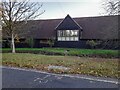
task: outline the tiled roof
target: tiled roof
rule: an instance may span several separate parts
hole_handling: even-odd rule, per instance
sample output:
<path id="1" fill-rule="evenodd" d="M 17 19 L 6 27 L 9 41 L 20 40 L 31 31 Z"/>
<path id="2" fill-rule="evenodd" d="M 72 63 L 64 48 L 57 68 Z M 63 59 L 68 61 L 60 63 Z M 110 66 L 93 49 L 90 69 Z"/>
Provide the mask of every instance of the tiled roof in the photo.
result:
<path id="1" fill-rule="evenodd" d="M 120 17 L 120 16 L 99 16 L 97 17 L 87 17 L 73 18 L 73 20 L 75 20 L 83 30 L 83 33 L 82 38 L 85 39 L 118 39 L 118 17 Z M 31 37 L 38 39 L 44 39 L 54 37 L 56 36 L 56 32 L 55 32 L 58 27 L 57 27 L 63 19 L 50 19 L 48 20 L 33 20 L 26 22 L 28 23 L 24 25 L 21 30 L 23 30 L 25 33 L 25 35 L 22 35 L 22 37 L 27 38 L 28 36 Z M 59 29 L 64 27 L 62 26 L 60 27 L 59 28 Z M 64 26 L 66 26 L 65 24 Z M 72 26 L 71 24 L 70 26 Z M 77 25 L 76 27 L 78 27 Z"/>

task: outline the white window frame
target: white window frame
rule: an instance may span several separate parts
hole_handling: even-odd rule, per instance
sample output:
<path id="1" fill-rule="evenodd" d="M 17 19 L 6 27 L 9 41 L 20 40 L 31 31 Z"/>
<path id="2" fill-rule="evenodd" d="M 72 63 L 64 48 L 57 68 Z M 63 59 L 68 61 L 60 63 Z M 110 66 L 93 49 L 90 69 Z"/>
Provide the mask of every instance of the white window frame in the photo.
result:
<path id="1" fill-rule="evenodd" d="M 73 34 L 73 36 L 68 33 L 68 35 L 64 33 L 66 32 L 64 31 L 69 31 L 67 30 L 58 30 L 57 33 L 57 37 L 58 39 L 56 40 L 61 41 L 79 41 L 79 30 L 70 30 L 69 32 Z M 76 33 L 71 31 L 77 31 L 77 35 L 75 36 L 74 37 L 75 34 Z M 62 33 L 62 34 L 61 35 L 61 33 Z M 65 35 L 66 35 L 66 36 L 65 37 Z"/>

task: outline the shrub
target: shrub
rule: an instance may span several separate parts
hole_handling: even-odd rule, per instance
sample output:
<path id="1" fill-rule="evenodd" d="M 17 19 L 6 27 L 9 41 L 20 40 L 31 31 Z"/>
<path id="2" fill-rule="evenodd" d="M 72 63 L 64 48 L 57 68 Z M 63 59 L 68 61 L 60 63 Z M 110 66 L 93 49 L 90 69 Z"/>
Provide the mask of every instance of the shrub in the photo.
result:
<path id="1" fill-rule="evenodd" d="M 29 44 L 29 45 L 32 49 L 33 48 L 34 42 L 33 38 L 30 38 L 25 41 Z"/>
<path id="2" fill-rule="evenodd" d="M 97 45 L 101 43 L 100 42 L 93 40 L 89 40 L 85 43 L 91 46 L 89 47 L 93 48 L 91 49 L 96 48 Z"/>
<path id="3" fill-rule="evenodd" d="M 54 47 L 53 46 L 55 42 L 55 38 L 52 38 L 48 40 L 48 45 L 49 43 L 50 47 Z"/>

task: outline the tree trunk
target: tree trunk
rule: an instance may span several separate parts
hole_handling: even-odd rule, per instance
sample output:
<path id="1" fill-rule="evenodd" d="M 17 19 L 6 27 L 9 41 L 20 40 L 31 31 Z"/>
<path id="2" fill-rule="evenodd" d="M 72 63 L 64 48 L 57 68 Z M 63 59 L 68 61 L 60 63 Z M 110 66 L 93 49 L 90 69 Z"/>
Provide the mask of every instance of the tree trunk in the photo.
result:
<path id="1" fill-rule="evenodd" d="M 13 33 L 12 35 L 12 53 L 15 53 L 15 45 Z"/>

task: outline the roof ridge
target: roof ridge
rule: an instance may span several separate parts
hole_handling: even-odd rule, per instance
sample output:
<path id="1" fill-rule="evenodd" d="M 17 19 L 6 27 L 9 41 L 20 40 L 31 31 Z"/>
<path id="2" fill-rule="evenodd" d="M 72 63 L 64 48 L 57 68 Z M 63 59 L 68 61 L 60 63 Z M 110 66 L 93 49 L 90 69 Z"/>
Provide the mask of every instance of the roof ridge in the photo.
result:
<path id="1" fill-rule="evenodd" d="M 105 17 L 109 17 L 120 16 L 120 15 L 108 15 L 104 16 L 96 16 L 84 17 L 74 17 L 71 19 L 75 19 L 88 18 L 98 18 Z M 31 20 L 27 20 L 30 21 L 44 21 L 57 20 L 63 20 L 65 18 L 59 18 L 57 19 L 43 19 Z"/>

